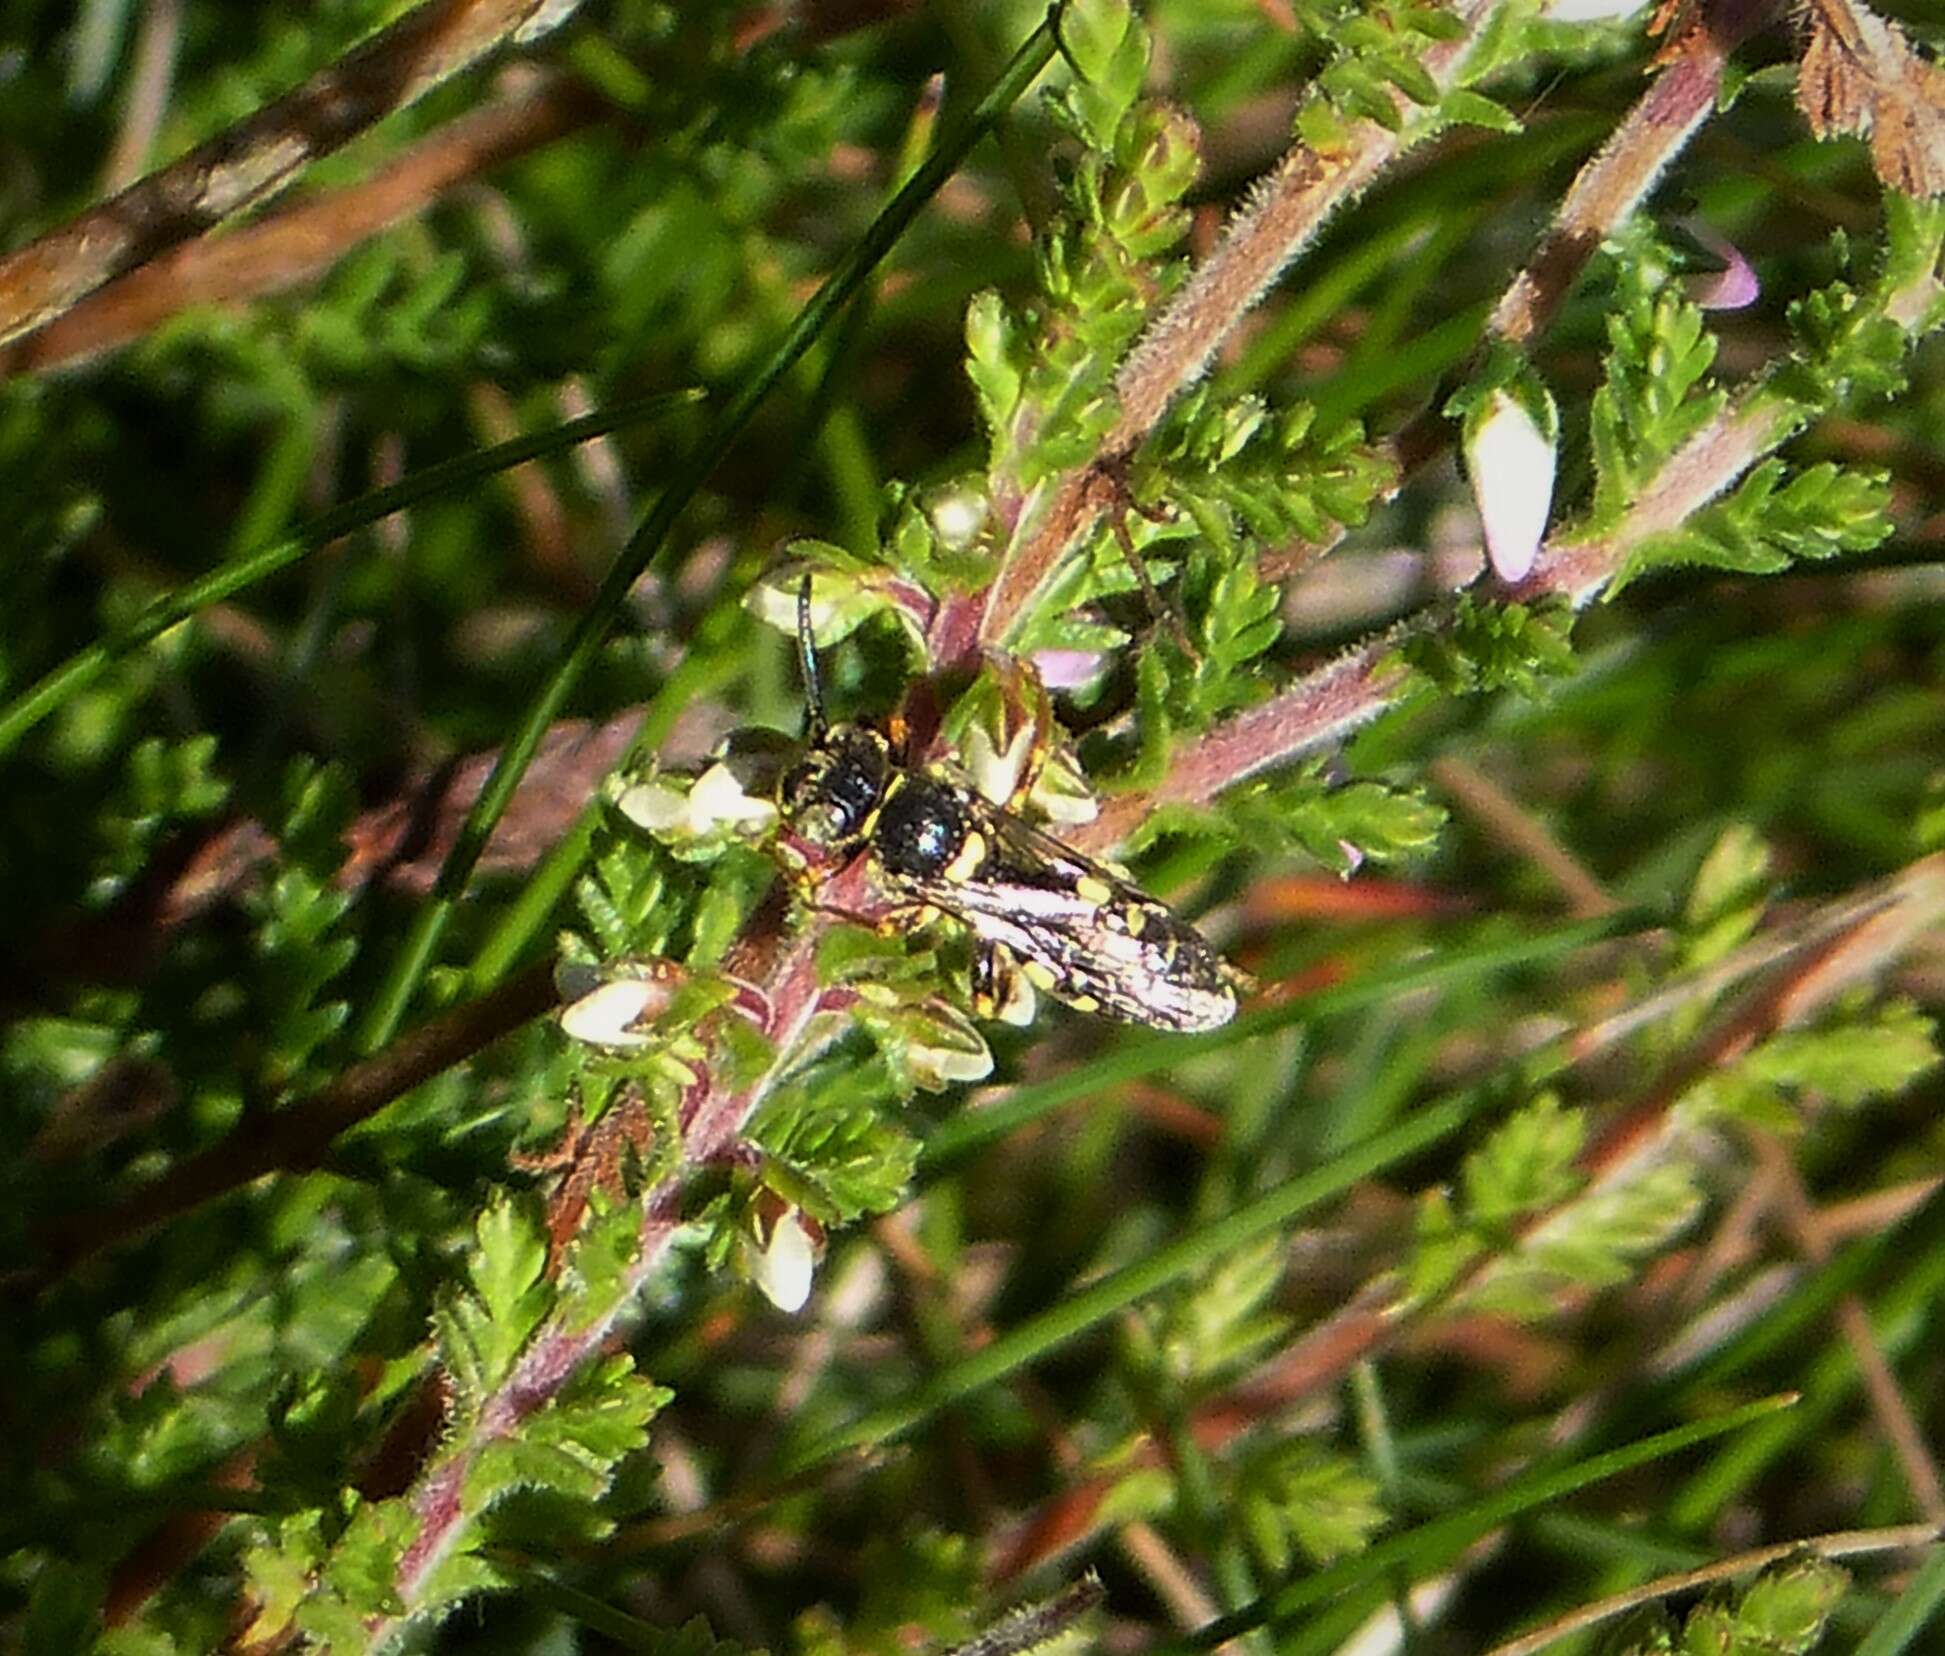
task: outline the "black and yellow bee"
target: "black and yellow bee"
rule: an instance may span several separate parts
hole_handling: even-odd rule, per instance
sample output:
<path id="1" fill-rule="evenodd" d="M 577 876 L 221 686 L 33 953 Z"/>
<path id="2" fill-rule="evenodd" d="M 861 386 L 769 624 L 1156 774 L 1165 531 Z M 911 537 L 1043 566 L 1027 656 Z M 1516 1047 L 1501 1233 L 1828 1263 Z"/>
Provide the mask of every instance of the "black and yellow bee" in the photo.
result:
<path id="1" fill-rule="evenodd" d="M 994 1016 L 1011 973 L 1079 1010 L 1168 1031 L 1206 1031 L 1228 1022 L 1236 1012 L 1235 973 L 1196 930 L 1123 878 L 990 801 L 945 766 L 912 767 L 898 760 L 886 735 L 862 724 L 827 720 L 810 624 L 810 583 L 806 577 L 798 601 L 799 647 L 808 705 L 807 751 L 781 778 L 777 804 L 785 829 L 827 859 L 842 862 L 869 850 L 874 875 L 901 909 L 939 911 L 962 922 L 974 936 L 974 1010 Z"/>

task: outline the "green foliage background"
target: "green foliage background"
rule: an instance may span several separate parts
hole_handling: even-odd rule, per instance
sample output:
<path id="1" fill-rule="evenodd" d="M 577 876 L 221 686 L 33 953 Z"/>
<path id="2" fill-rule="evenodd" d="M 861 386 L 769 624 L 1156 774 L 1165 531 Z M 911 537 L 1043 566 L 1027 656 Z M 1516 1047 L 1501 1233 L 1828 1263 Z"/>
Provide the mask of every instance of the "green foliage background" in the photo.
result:
<path id="1" fill-rule="evenodd" d="M 287 292 L 181 313 L 95 360 L 0 378 L 0 492 L 10 505 L 0 667 L 5 1288 L 0 1613 L 29 1652 L 250 1648 L 888 1652 L 949 1646 L 1095 1568 L 1107 1598 L 1068 1638 L 1106 1649 L 1330 1650 L 1389 1613 L 1415 1651 L 1479 1651 L 1585 1602 L 1766 1543 L 1938 1518 L 1921 1480 L 1945 1403 L 1935 1314 L 1945 1263 L 1936 1052 L 1945 821 L 1945 356 L 1885 296 L 1936 271 L 1945 211 L 1882 193 L 1858 142 L 1811 142 L 1792 103 L 1787 29 L 1743 47 L 1719 116 L 1597 253 L 1554 327 L 1515 362 L 1481 351 L 1483 318 L 1651 66 L 1640 21 L 1569 25 L 1498 7 L 1463 87 L 1434 82 L 1424 59 L 1463 26 L 1430 0 L 1282 7 L 1227 0 L 1072 5 L 1050 70 L 914 220 L 712 468 L 697 462 L 822 281 L 1043 18 L 1030 5 L 941 3 L 877 16 L 595 0 L 511 66 L 472 70 L 305 172 L 308 196 L 356 183 L 539 68 L 596 90 L 600 117 L 437 200 Z M 1119 472 L 1129 538 L 1166 600 L 1157 618 L 1104 522 L 1030 594 L 1005 644 L 936 687 L 955 752 L 1006 748 L 1033 651 L 1087 655 L 1041 804 L 1138 802 L 1123 854 L 1269 991 L 1214 1035 L 1165 1038 L 1047 1009 L 1023 1032 L 965 1016 L 963 939 L 825 926 L 812 953 L 832 1013 L 779 1053 L 746 1015 L 748 945 L 824 924 L 782 900 L 763 832 L 639 830 L 594 773 L 541 761 L 464 895 L 433 876 L 464 814 L 439 779 L 558 716 L 604 724 L 646 706 L 625 775 L 679 791 L 728 729 L 799 730 L 803 703 L 777 601 L 817 569 L 833 702 L 878 717 L 928 673 L 926 618 L 988 588 L 1049 483 L 1101 457 L 1124 356 L 1290 140 L 1353 146 L 1380 121 L 1426 141 L 1329 226 Z M 1707 506 L 1627 542 L 1589 610 L 1440 575 L 1479 535 L 1460 471 L 1443 458 L 1401 480 L 1390 435 L 1529 375 L 1559 402 L 1558 544 L 1618 535 L 1732 407 L 1767 436 Z M 128 96 L 137 6 L 19 4 L 0 55 L 0 216 L 18 244 L 94 201 Z M 1655 1651 L 1921 1650 L 1938 1637 L 1939 1555 L 1906 1548 L 1833 1563 L 1802 1551 L 1559 1648 Z M 561 958 L 570 988 L 681 962 L 641 1044 L 617 1051 L 524 1019 L 306 1154 L 246 1160 L 413 1031 Z M 153 162 L 224 130 L 397 15 L 377 0 L 325 0 L 298 13 L 189 0 Z M 1383 716 L 1327 749 L 1274 740 L 1277 713 L 1345 648 L 1371 638 Z M 1799 1020 L 1781 1015 L 1834 939 L 1818 919 L 1889 892 L 1921 920 Z M 751 1287 L 777 1226 L 803 1215 L 821 1247 L 810 1307 L 788 1318 Z M 1750 308 L 1705 314 L 1689 222 L 1734 240 L 1762 278 Z M 1275 764 L 1208 801 L 1180 785 L 1213 733 L 1250 728 Z M 603 598 L 609 563 L 665 489 L 692 489 L 650 573 Z M 203 1164 L 214 1194 L 143 1229 L 144 1193 Z M 697 1096 L 751 1103 L 707 1156 L 682 1139 Z M 1481 777 L 1596 887 L 1595 903 L 1465 781 Z M 164 616 L 157 599 L 254 557 L 266 576 Z M 455 469 L 382 518 L 357 497 L 439 464 Z M 536 693 L 584 642 L 587 669 L 535 727 Z M 474 461 L 516 432 L 540 438 L 525 470 Z M 548 434 L 589 408 L 625 413 L 604 436 Z M 1899 1445 L 1860 1319 L 1916 1439 Z M 452 1520 L 430 1563 L 413 1552 L 431 1506 Z M 88 670 L 39 703 L 34 686 L 84 651 Z M 1820 1218 L 1806 1243 L 1787 1168 Z"/>

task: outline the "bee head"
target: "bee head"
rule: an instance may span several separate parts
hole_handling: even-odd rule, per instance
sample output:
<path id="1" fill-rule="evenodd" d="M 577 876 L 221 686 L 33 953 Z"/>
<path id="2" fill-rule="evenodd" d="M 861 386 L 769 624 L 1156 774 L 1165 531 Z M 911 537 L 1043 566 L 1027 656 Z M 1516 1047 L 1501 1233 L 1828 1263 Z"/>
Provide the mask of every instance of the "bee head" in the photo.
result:
<path id="1" fill-rule="evenodd" d="M 785 826 L 803 842 L 833 855 L 843 856 L 856 849 L 867 835 L 872 817 L 883 800 L 891 770 L 889 745 L 881 734 L 860 725 L 845 723 L 829 727 L 784 775 L 779 786 L 778 807 Z"/>

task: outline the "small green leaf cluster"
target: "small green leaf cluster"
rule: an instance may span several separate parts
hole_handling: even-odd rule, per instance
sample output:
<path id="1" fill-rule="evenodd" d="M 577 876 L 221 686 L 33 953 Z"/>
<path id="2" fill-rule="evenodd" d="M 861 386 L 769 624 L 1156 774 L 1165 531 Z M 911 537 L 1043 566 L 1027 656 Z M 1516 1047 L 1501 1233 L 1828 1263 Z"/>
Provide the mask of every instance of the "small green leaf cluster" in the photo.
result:
<path id="1" fill-rule="evenodd" d="M 1177 838 L 1215 850 L 1253 849 L 1297 853 L 1347 876 L 1366 861 L 1383 864 L 1423 855 L 1434 845 L 1446 819 L 1445 811 L 1417 787 L 1368 778 L 1350 782 L 1335 781 L 1326 760 L 1313 760 L 1229 790 L 1219 801 L 1204 807 L 1164 801 L 1145 817 L 1128 844 L 1138 853 L 1163 839 Z"/>
<path id="2" fill-rule="evenodd" d="M 857 1561 L 863 1589 L 860 1601 L 844 1617 L 822 1604 L 798 1616 L 792 1630 L 796 1648 L 804 1656 L 902 1656 L 911 1649 L 915 1630 L 922 1630 L 927 1643 L 934 1648 L 951 1648 L 978 1632 L 973 1613 L 982 1593 L 979 1551 L 970 1538 L 925 1525 L 873 1539 Z"/>
<path id="3" fill-rule="evenodd" d="M 1065 215 L 1045 233 L 1037 249 L 1041 300 L 1030 311 L 1015 313 L 993 292 L 976 297 L 967 312 L 968 370 L 990 438 L 989 473 L 994 500 L 1016 500 L 1052 473 L 1088 462 L 1117 415 L 1111 384 L 1120 355 L 1180 275 L 1180 262 L 1163 259 L 1187 231 L 1188 215 L 1180 203 L 1200 167 L 1195 125 L 1177 109 L 1139 99 L 1149 53 L 1149 36 L 1125 0 L 1084 0 L 1061 13 L 1061 40 L 1077 80 L 1050 103 L 1055 115 L 1083 147 L 1064 194 Z"/>
<path id="4" fill-rule="evenodd" d="M 1442 89 L 1422 61 L 1429 46 L 1464 38 L 1465 25 L 1450 9 L 1431 0 L 1358 0 L 1350 4 L 1304 6 L 1305 22 L 1334 48 L 1334 55 L 1316 79 L 1296 119 L 1296 134 L 1318 151 L 1330 153 L 1349 145 L 1354 122 L 1369 120 L 1393 132 L 1403 131 L 1412 105 L 1426 110 L 1439 105 Z"/>
<path id="5" fill-rule="evenodd" d="M 957 926 L 922 927 L 916 935 L 888 936 L 869 928 L 841 925 L 820 940 L 819 979 L 849 1002 L 849 1018 L 872 1040 L 883 1066 L 887 1105 L 909 1101 L 916 1091 L 939 1092 L 990 1074 L 994 1058 L 982 1034 L 954 1001 L 966 1002 L 967 940 Z"/>
<path id="6" fill-rule="evenodd" d="M 1181 402 L 1145 447 L 1134 487 L 1139 498 L 1163 495 L 1188 515 L 1199 535 L 1228 563 L 1250 547 L 1286 547 L 1298 542 L 1321 543 L 1365 522 L 1375 501 L 1396 482 L 1395 465 L 1367 443 L 1359 423 L 1348 420 L 1318 425 L 1314 405 L 1301 401 L 1276 411 L 1255 394 L 1224 398 L 1206 383 Z"/>
<path id="7" fill-rule="evenodd" d="M 1680 920 L 1679 968 L 1695 971 L 1720 961 L 1752 935 L 1765 914 L 1773 894 L 1771 848 L 1753 826 L 1738 821 L 1725 827 L 1707 850 L 1692 881 Z"/>
<path id="8" fill-rule="evenodd" d="M 1849 1110 L 1901 1093 L 1940 1063 L 1936 1024 L 1908 1002 L 1894 999 L 1884 1003 L 1847 1005 L 1812 1027 L 1785 1030 L 1758 1043 L 1735 1062 L 1718 1068 L 1683 1092 L 1678 1107 L 1685 1119 L 1697 1124 L 1736 1121 L 1784 1133 L 1799 1130 L 1807 1106 L 1821 1104 Z"/>
<path id="9" fill-rule="evenodd" d="M 347 923 L 353 899 L 334 879 L 344 858 L 342 836 L 354 806 L 341 773 L 299 761 L 287 777 L 279 839 L 284 854 L 273 876 L 244 899 L 251 920 L 257 968 L 252 980 L 257 1029 L 265 1033 L 269 1071 L 274 1084 L 289 1084 L 322 1051 L 345 1023 L 350 1008 L 344 1000 L 326 997 L 325 990 L 351 963 L 359 947 Z"/>
<path id="10" fill-rule="evenodd" d="M 1702 1201 L 1694 1167 L 1676 1156 L 1645 1159 L 1613 1177 L 1585 1186 L 1576 1165 L 1586 1134 L 1585 1113 L 1546 1093 L 1509 1118 L 1466 1158 L 1457 1195 L 1438 1188 L 1421 1197 L 1406 1280 L 1411 1301 L 1420 1305 L 1453 1297 L 1463 1306 L 1535 1320 L 1555 1312 L 1561 1292 L 1572 1287 L 1604 1289 L 1630 1279 L 1637 1263 L 1660 1248 L 1692 1220 Z"/>
<path id="11" fill-rule="evenodd" d="M 1446 624 L 1435 631 L 1414 632 L 1404 640 L 1400 653 L 1404 663 L 1425 676 L 1433 687 L 1449 695 L 1505 691 L 1529 697 L 1540 695 L 1548 683 L 1571 674 L 1576 663 L 1570 639 L 1572 615 L 1564 603 L 1548 602 L 1537 605 L 1497 602 L 1468 592 L 1456 599 Z"/>
<path id="12" fill-rule="evenodd" d="M 1662 257 L 1644 242 L 1623 255 L 1624 290 L 1634 296 L 1624 313 L 1610 318 L 1609 377 L 1593 401 L 1592 432 L 1598 478 L 1591 523 L 1596 530 L 1611 524 L 1678 446 L 1719 411 L 1723 393 L 1702 386 L 1715 349 L 1698 312 L 1671 287 Z M 1753 574 L 1774 573 L 1800 560 L 1820 560 L 1875 547 L 1891 533 L 1889 478 L 1880 471 L 1825 462 L 1799 467 L 1773 456 L 1760 461 L 1729 495 L 1704 507 L 1678 528 L 1636 544 L 1610 594 L 1651 568 L 1687 565 Z M 1791 302 L 1789 315 L 1797 346 L 1765 378 L 1751 407 L 1772 423 L 1779 440 L 1840 405 L 1895 394 L 1906 382 L 1907 333 L 1882 305 L 1881 295 L 1936 258 L 1944 231 L 1936 208 L 1896 199 L 1888 203 L 1885 267 L 1869 294 L 1842 277 Z"/>
<path id="13" fill-rule="evenodd" d="M 174 743 L 159 736 L 145 737 L 130 750 L 116 792 L 96 818 L 103 845 L 88 895 L 97 902 L 112 899 L 148 864 L 163 836 L 216 812 L 230 796 L 230 785 L 216 768 L 218 741 L 206 732 Z"/>
<path id="14" fill-rule="evenodd" d="M 1797 424 L 1841 404 L 1891 396 L 1907 383 L 1907 338 L 1898 321 L 1886 314 L 1883 296 L 1923 280 L 1936 265 L 1945 236 L 1945 211 L 1940 204 L 1893 195 L 1886 197 L 1883 263 L 1868 291 L 1860 291 L 1848 273 L 1792 302 L 1788 313 L 1797 346 L 1778 366 L 1772 379 L 1777 390 L 1797 405 Z M 1840 260 L 1848 265 L 1852 253 L 1848 241 L 1840 236 L 1835 246 Z M 1933 310 L 1942 306 L 1934 293 Z"/>
<path id="15" fill-rule="evenodd" d="M 1602 1642 L 1603 1656 L 1805 1656 L 1818 1647 L 1830 1618 L 1849 1587 L 1849 1575 L 1835 1564 L 1809 1557 L 1768 1570 L 1733 1598 L 1701 1604 L 1678 1625 L 1659 1608 L 1648 1616 L 1649 1628 L 1624 1627 Z"/>
<path id="16" fill-rule="evenodd" d="M 1794 472 L 1782 459 L 1770 458 L 1756 466 L 1730 495 L 1703 508 L 1679 530 L 1653 538 L 1632 549 L 1626 580 L 1651 567 L 1694 566 L 1748 574 L 1775 573 L 1802 559 L 1820 560 L 1876 547 L 1892 532 L 1888 474 L 1824 462 Z"/>
<path id="17" fill-rule="evenodd" d="M 1681 289 L 1667 251 L 1642 233 L 1613 243 L 1616 281 L 1606 320 L 1608 344 L 1603 384 L 1593 394 L 1588 423 L 1596 479 L 1585 528 L 1596 534 L 1614 525 L 1648 488 L 1669 458 L 1721 411 L 1727 393 L 1710 378 L 1718 344 L 1699 309 Z"/>
<path id="18" fill-rule="evenodd" d="M 917 1141 L 894 1120 L 885 1106 L 896 1085 L 879 1079 L 877 1100 L 871 1098 L 873 1076 L 850 1064 L 817 1066 L 778 1092 L 751 1123 L 750 1137 L 765 1153 L 764 1183 L 829 1228 L 850 1223 L 864 1216 L 890 1211 L 902 1199 L 917 1158 Z"/>
<path id="19" fill-rule="evenodd" d="M 1273 1575 L 1287 1575 L 1299 1558 L 1318 1566 L 1363 1549 L 1387 1521 L 1377 1482 L 1349 1457 L 1300 1438 L 1279 1443 L 1246 1460 L 1237 1477 L 1238 1512 L 1250 1545 L 1265 1569 Z"/>
<path id="20" fill-rule="evenodd" d="M 1300 1558 L 1317 1565 L 1361 1549 L 1387 1520 L 1375 1481 L 1351 1457 L 1311 1437 L 1277 1435 L 1247 1443 L 1242 1453 L 1197 1470 L 1194 1477 L 1170 1477 L 1145 1469 L 1120 1478 L 1113 1501 L 1117 1514 L 1158 1516 L 1172 1509 L 1190 1522 L 1218 1511 L 1238 1515 L 1249 1550 L 1269 1575 L 1286 1575 Z M 1292 1320 L 1273 1305 L 1290 1257 L 1288 1237 L 1275 1232 L 1219 1258 L 1126 1331 L 1122 1343 L 1125 1359 L 1142 1394 L 1193 1400 L 1212 1393 L 1288 1337 Z"/>
<path id="21" fill-rule="evenodd" d="M 1147 561 L 1157 580 L 1178 572 L 1175 593 L 1196 658 L 1186 661 L 1169 640 L 1163 643 L 1170 682 L 1165 697 L 1172 724 L 1193 730 L 1265 694 L 1261 660 L 1282 634 L 1276 586 L 1259 578 L 1254 559 L 1259 551 L 1328 542 L 1345 528 L 1360 525 L 1394 478 L 1394 468 L 1369 445 L 1356 421 L 1317 427 L 1313 405 L 1300 402 L 1278 412 L 1254 394 L 1225 398 L 1204 384 L 1167 418 L 1142 450 L 1129 479 L 1135 501 L 1166 504 L 1170 516 L 1148 503 L 1124 527 L 1139 556 L 1159 546 L 1171 562 Z M 1123 639 L 1076 633 L 1071 617 L 1074 606 L 1133 590 L 1119 534 L 1103 525 L 1038 606 L 1022 637 L 1024 647 L 1102 648 Z"/>
<path id="22" fill-rule="evenodd" d="M 1192 1284 L 1166 1301 L 1150 1327 L 1145 1324 L 1138 1354 L 1144 1362 L 1166 1376 L 1171 1385 L 1196 1394 L 1237 1373 L 1253 1357 L 1284 1339 L 1292 1323 L 1273 1307 L 1273 1297 L 1282 1280 L 1289 1255 L 1287 1239 L 1277 1232 L 1214 1261 Z"/>
<path id="23" fill-rule="evenodd" d="M 634 1235 L 640 1221 L 632 1206 L 602 1207 L 557 1274 L 549 1273 L 546 1228 L 531 1203 L 502 1195 L 481 1211 L 465 1271 L 467 1287 L 448 1290 L 434 1315 L 434 1332 L 455 1442 L 478 1450 L 443 1479 L 436 1461 L 430 1479 L 462 1512 L 443 1554 L 428 1563 L 408 1602 L 398 1589 L 400 1571 L 424 1515 L 409 1496 L 368 1501 L 348 1492 L 332 1506 L 302 1511 L 267 1525 L 244 1561 L 257 1607 L 256 1635 L 269 1639 L 294 1630 L 320 1648 L 346 1654 L 369 1648 L 372 1625 L 402 1619 L 432 1619 L 461 1599 L 511 1584 L 489 1552 L 494 1544 L 532 1534 L 595 1540 L 610 1531 L 613 1520 L 602 1505 L 622 1461 L 646 1446 L 648 1425 L 671 1395 L 637 1374 L 626 1354 L 586 1363 L 539 1407 L 522 1410 L 505 1402 L 516 1370 L 544 1341 L 559 1341 L 611 1314 L 617 1299 L 617 1234 Z"/>

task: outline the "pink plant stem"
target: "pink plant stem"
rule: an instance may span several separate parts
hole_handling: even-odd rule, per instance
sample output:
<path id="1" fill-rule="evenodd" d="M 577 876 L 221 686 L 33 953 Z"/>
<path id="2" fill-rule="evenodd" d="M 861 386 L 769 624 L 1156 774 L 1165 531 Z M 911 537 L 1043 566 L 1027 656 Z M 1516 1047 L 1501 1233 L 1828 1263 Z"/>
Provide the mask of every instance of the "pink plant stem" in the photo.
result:
<path id="1" fill-rule="evenodd" d="M 1276 695 L 1218 725 L 1178 750 L 1164 782 L 1153 790 L 1108 800 L 1097 819 L 1068 833 L 1078 847 L 1104 852 L 1129 838 L 1159 803 L 1206 804 L 1226 789 L 1262 771 L 1336 741 L 1385 710 L 1411 677 L 1395 659 L 1396 641 L 1387 635 L 1358 645 Z"/>
<path id="2" fill-rule="evenodd" d="M 1164 780 L 1152 790 L 1111 800 L 1096 820 L 1072 836 L 1083 848 L 1104 849 L 1130 836 L 1158 802 L 1204 803 L 1236 783 L 1324 745 L 1382 714 L 1408 691 L 1414 680 L 1397 656 L 1407 638 L 1434 632 L 1449 611 L 1440 604 L 1384 635 L 1362 643 L 1273 696 L 1177 747 Z M 1745 386 L 1675 454 L 1620 521 L 1601 535 L 1552 541 L 1541 549 L 1533 572 L 1515 588 L 1496 593 L 1524 603 L 1564 596 L 1576 609 L 1588 604 L 1619 574 L 1644 540 L 1679 527 L 1801 428 L 1809 416 L 1781 383 L 1765 376 Z M 1929 269 L 1880 300 L 1883 313 L 1910 333 L 1927 326 L 1945 294 L 1945 278 Z M 1475 588 L 1490 595 L 1496 589 L 1482 578 Z"/>
<path id="3" fill-rule="evenodd" d="M 410 1620 L 413 1603 L 429 1576 L 461 1540 L 473 1513 L 465 1503 L 465 1482 L 480 1453 L 554 1400 L 582 1367 L 609 1348 L 682 1224 L 682 1201 L 693 1174 L 733 1149 L 752 1115 L 787 1069 L 800 1062 L 820 997 L 815 961 L 824 926 L 814 919 L 783 939 L 745 940 L 731 961 L 732 972 L 762 971 L 761 991 L 770 1008 L 764 1031 L 778 1056 L 770 1069 L 749 1087 L 730 1093 L 704 1077 L 685 1104 L 680 1164 L 645 1195 L 636 1250 L 612 1310 L 592 1324 L 557 1316 L 538 1331 L 504 1383 L 482 1403 L 478 1414 L 425 1470 L 410 1498 L 419 1527 L 400 1560 L 395 1589 L 408 1608 L 404 1617 L 372 1627 L 374 1644 Z M 847 871 L 826 890 L 832 904 L 856 900 L 859 875 Z"/>
<path id="4" fill-rule="evenodd" d="M 1063 554 L 1093 525 L 1115 492 L 1102 486 L 1104 472 L 1133 453 L 1174 400 L 1202 375 L 1215 351 L 1286 265 L 1314 239 L 1335 212 L 1354 199 L 1429 129 L 1421 111 L 1400 93 L 1394 93 L 1401 131 L 1365 119 L 1352 122 L 1346 143 L 1327 151 L 1299 142 L 1261 182 L 1214 250 L 1137 340 L 1116 376 L 1115 389 L 1121 412 L 1094 461 L 1040 486 L 1023 505 L 1014 535 L 986 600 L 976 635 L 987 646 L 1004 643 Z M 1461 0 L 1452 8 L 1466 31 L 1459 38 L 1430 47 L 1421 57 L 1425 69 L 1442 88 L 1452 86 L 1498 0 Z"/>
<path id="5" fill-rule="evenodd" d="M 1730 55 L 1775 10 L 1775 0 L 1709 0 L 1683 35 L 1665 50 L 1663 68 L 1594 157 L 1578 173 L 1537 251 L 1509 284 L 1488 318 L 1487 336 L 1524 349 L 1549 328 L 1599 244 L 1630 217 L 1715 108 Z M 1383 446 L 1396 471 L 1383 499 L 1391 499 L 1421 467 L 1448 446 L 1452 428 L 1437 405 L 1424 409 Z M 1323 538 L 1272 549 L 1259 560 L 1259 572 L 1266 580 L 1282 580 L 1301 573 L 1330 552 L 1344 537 L 1340 526 Z"/>
<path id="6" fill-rule="evenodd" d="M 1715 0 L 1698 11 L 1695 22 L 1668 49 L 1664 67 L 1598 152 L 1579 172 L 1538 251 L 1501 296 L 1488 321 L 1488 335 L 1522 346 L 1550 325 L 1583 267 L 1602 241 L 1635 211 L 1661 175 L 1716 106 L 1729 56 L 1774 11 L 1774 0 Z"/>

